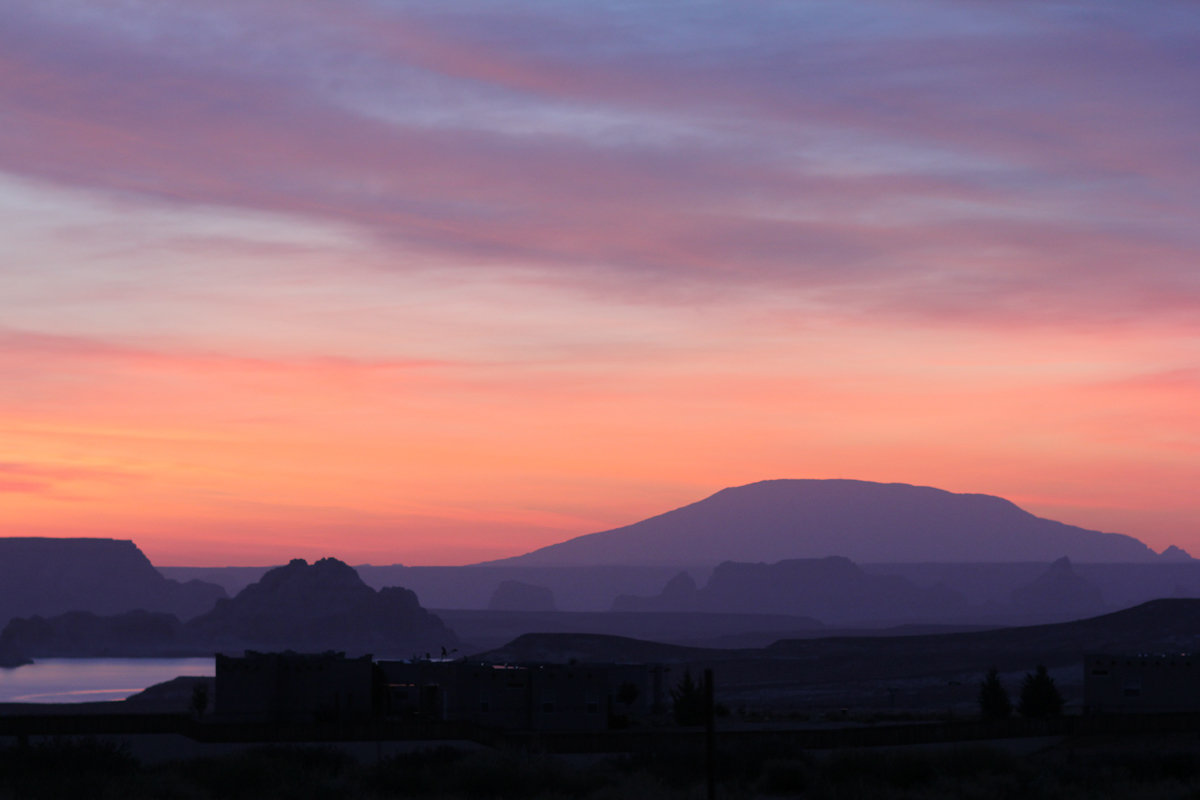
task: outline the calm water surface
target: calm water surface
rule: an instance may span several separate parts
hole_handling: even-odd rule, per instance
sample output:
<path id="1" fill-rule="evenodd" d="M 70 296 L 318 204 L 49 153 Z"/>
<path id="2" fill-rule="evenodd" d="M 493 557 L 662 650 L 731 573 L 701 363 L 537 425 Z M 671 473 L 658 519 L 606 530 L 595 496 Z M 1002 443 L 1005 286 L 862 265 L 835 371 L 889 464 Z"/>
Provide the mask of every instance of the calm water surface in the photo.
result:
<path id="1" fill-rule="evenodd" d="M 120 700 L 137 693 L 149 686 L 183 675 L 196 676 L 210 676 L 215 674 L 215 661 L 210 658 L 141 659 L 42 659 L 33 664 L 11 669 L 0 668 L 0 702 L 24 702 L 63 703 Z"/>

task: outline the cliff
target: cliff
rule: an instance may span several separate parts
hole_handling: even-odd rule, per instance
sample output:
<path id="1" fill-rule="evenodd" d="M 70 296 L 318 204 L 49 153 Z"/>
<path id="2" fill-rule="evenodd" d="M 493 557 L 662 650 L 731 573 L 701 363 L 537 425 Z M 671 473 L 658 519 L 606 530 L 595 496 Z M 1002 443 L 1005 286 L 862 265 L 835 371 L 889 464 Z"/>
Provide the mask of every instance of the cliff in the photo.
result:
<path id="1" fill-rule="evenodd" d="M 168 613 L 187 619 L 206 611 L 226 593 L 219 586 L 194 580 L 182 583 L 164 578 L 132 541 L 94 538 L 59 539 L 57 538 L 0 538 L 0 625 L 14 617 L 59 615 L 71 611 L 85 611 L 106 616 L 138 609 Z"/>

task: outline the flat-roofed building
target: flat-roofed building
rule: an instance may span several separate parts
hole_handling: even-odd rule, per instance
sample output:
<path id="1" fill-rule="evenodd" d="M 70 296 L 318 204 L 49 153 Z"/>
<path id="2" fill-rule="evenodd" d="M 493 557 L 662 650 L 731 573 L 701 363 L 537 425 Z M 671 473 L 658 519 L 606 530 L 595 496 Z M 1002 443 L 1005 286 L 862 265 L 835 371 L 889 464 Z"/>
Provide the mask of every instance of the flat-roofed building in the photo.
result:
<path id="1" fill-rule="evenodd" d="M 221 719 L 232 721 L 304 723 L 369 719 L 375 712 L 377 691 L 376 669 L 370 655 L 349 659 L 341 651 L 310 654 L 293 652 L 269 653 L 247 651 L 243 657 L 216 655 L 216 694 L 214 712 Z"/>
<path id="2" fill-rule="evenodd" d="M 1200 655 L 1189 653 L 1170 654 L 1093 654 L 1085 656 L 1084 707 L 1088 713 L 1109 712 L 1138 713 L 1200 711 Z"/>
<path id="3" fill-rule="evenodd" d="M 406 662 L 384 661 L 379 664 L 386 681 L 389 713 L 400 716 L 418 716 L 433 720 L 470 722 L 509 730 L 603 730 L 629 719 L 663 707 L 662 668 L 648 665 L 584 664 L 536 664 L 504 665 L 470 661 L 438 662 L 426 661 Z"/>

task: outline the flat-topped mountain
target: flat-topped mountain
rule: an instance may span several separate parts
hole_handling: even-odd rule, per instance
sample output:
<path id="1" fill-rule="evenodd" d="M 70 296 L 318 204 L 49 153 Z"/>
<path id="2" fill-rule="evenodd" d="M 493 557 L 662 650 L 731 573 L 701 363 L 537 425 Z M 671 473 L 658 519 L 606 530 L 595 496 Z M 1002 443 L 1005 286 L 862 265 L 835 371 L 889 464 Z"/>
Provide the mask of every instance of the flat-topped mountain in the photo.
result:
<path id="1" fill-rule="evenodd" d="M 1143 543 L 1127 535 L 1097 532 L 1034 516 L 1002 498 L 978 494 L 957 494 L 929 487 L 848 480 L 771 480 L 723 490 L 696 503 L 620 528 L 582 536 L 492 564 L 499 565 L 558 565 L 605 564 L 689 566 L 734 561 L 775 561 L 841 555 L 861 563 L 1052 561 L 1066 555 L 1074 562 L 1147 562 L 1162 558 Z"/>
<path id="2" fill-rule="evenodd" d="M 140 609 L 173 614 L 183 618 L 195 616 L 209 609 L 226 592 L 217 585 L 194 580 L 184 583 L 164 578 L 132 541 L 98 538 L 0 537 L 0 627 L 13 616 L 55 615 L 73 611 L 85 611 L 97 614 L 114 614 Z"/>

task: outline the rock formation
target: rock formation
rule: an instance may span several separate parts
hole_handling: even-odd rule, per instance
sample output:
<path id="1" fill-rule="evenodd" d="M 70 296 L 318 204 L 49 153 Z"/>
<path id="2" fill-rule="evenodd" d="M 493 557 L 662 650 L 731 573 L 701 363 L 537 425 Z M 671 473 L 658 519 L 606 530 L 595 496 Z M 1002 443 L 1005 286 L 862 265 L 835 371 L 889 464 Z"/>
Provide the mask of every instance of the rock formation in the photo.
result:
<path id="1" fill-rule="evenodd" d="M 781 614 L 812 617 L 826 624 L 872 624 L 955 619 L 965 605 L 961 596 L 945 587 L 921 588 L 898 576 L 869 574 L 843 556 L 818 559 L 790 559 L 771 564 L 727 561 L 717 566 L 705 586 L 699 590 L 685 573 L 675 577 L 657 598 L 619 598 L 613 610 L 680 611 L 727 613 Z"/>
<path id="2" fill-rule="evenodd" d="M 218 586 L 198 581 L 183 583 L 165 579 L 132 541 L 94 538 L 57 539 L 53 538 L 0 538 L 0 626 L 13 617 L 58 615 L 71 611 L 83 611 L 105 615 L 140 609 L 174 614 L 182 618 L 193 617 L 210 609 L 226 593 Z"/>
<path id="3" fill-rule="evenodd" d="M 1064 556 L 1053 562 L 1046 571 L 1028 584 L 1012 591 L 1012 604 L 1025 621 L 1049 622 L 1084 618 L 1104 613 L 1106 607 L 1101 590 L 1073 570 L 1070 559 Z"/>
<path id="4" fill-rule="evenodd" d="M 377 656 L 405 657 L 457 646 L 456 637 L 438 618 L 421 607 L 414 592 L 396 586 L 376 591 L 365 584 L 351 566 L 330 557 L 310 565 L 302 559 L 292 560 L 288 565 L 267 571 L 260 581 L 245 588 L 236 597 L 219 601 L 211 611 L 185 625 L 189 640 L 209 642 L 215 651 L 236 652 L 245 649 L 314 651 L 341 650 L 351 654 L 371 653 Z"/>
<path id="5" fill-rule="evenodd" d="M 156 612 L 136 611 L 107 616 L 78 611 L 46 618 L 39 616 L 11 619 L 0 635 L 0 652 L 7 647 L 35 658 L 170 657 L 208 654 L 207 649 L 184 640 L 182 623 L 174 615 Z"/>
<path id="6" fill-rule="evenodd" d="M 699 605 L 698 587 L 695 581 L 688 572 L 682 571 L 669 580 L 660 593 L 653 597 L 643 597 L 632 595 L 620 595 L 614 601 L 612 611 L 641 611 L 680 612 L 695 611 Z"/>
<path id="7" fill-rule="evenodd" d="M 32 660 L 24 653 L 17 648 L 15 644 L 9 643 L 0 638 L 0 668 L 13 668 L 32 663 Z"/>

